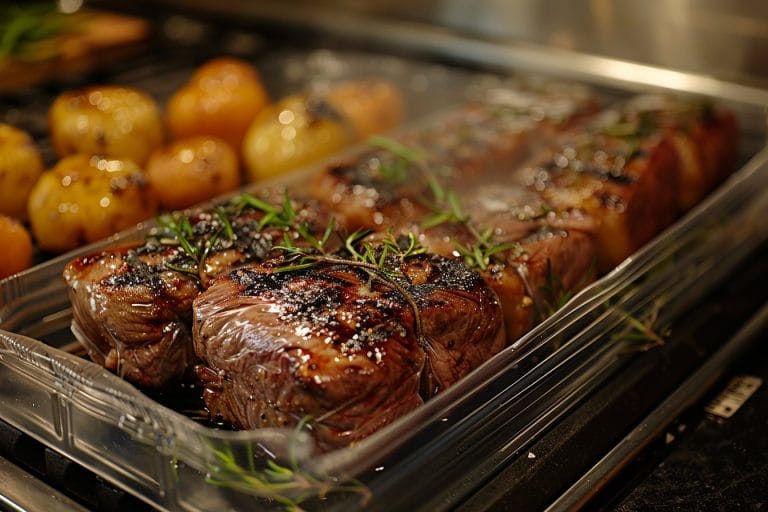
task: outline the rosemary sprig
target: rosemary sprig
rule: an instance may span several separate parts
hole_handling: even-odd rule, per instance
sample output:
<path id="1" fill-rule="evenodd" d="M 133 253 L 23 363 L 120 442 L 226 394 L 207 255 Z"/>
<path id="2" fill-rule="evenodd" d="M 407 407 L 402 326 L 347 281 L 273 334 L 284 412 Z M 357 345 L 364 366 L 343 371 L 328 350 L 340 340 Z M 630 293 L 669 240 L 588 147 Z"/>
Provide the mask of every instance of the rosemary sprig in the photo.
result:
<path id="1" fill-rule="evenodd" d="M 545 303 L 546 308 L 541 308 L 543 314 L 542 319 L 552 315 L 561 308 L 574 296 L 575 292 L 580 290 L 584 287 L 594 274 L 596 263 L 593 259 L 588 269 L 575 285 L 569 289 L 567 289 L 560 275 L 556 274 L 550 259 L 547 257 L 546 279 L 544 289 L 547 296 Z"/>
<path id="2" fill-rule="evenodd" d="M 400 263 L 408 258 L 425 253 L 425 248 L 419 244 L 415 235 L 411 233 L 401 238 L 404 242 L 400 243 L 392 234 L 388 234 L 381 243 L 375 244 L 365 240 L 372 232 L 368 230 L 359 230 L 343 238 L 344 254 L 327 253 L 323 249 L 297 247 L 289 241 L 285 246 L 275 247 L 287 253 L 287 264 L 277 268 L 272 272 L 289 272 L 302 270 L 313 267 L 321 263 L 361 268 L 373 279 L 381 282 L 397 291 L 409 305 L 413 311 L 416 336 L 422 346 L 429 349 L 431 345 L 424 333 L 423 324 L 418 305 L 405 286 L 399 283 L 398 279 L 409 280 L 396 264 L 390 263 L 394 259 Z"/>
<path id="3" fill-rule="evenodd" d="M 656 326 L 661 309 L 665 302 L 665 297 L 658 297 L 652 304 L 646 314 L 642 317 L 637 317 L 615 306 L 611 307 L 618 312 L 622 317 L 627 326 L 625 330 L 615 334 L 611 337 L 613 341 L 624 341 L 632 343 L 631 350 L 635 350 L 643 352 L 666 344 L 665 337 L 669 337 L 669 328 L 663 328 L 660 331 Z"/>
<path id="4" fill-rule="evenodd" d="M 478 230 L 471 221 L 471 217 L 463 211 L 457 192 L 449 189 L 445 189 L 435 176 L 430 176 L 428 181 L 433 200 L 428 206 L 433 212 L 423 219 L 419 226 L 423 229 L 429 229 L 445 223 L 453 223 L 463 225 L 473 238 L 472 242 L 466 245 L 456 242 L 455 247 L 468 266 L 484 271 L 494 262 L 500 263 L 499 254 L 512 250 L 519 251 L 521 246 L 514 242 L 498 243 L 494 241 L 494 228 L 490 227 L 482 231 Z"/>
<path id="5" fill-rule="evenodd" d="M 379 135 L 373 135 L 367 139 L 368 145 L 389 151 L 397 156 L 401 159 L 411 164 L 417 164 L 422 162 L 426 159 L 426 155 L 421 150 L 407 146 L 390 138 Z"/>
<path id="6" fill-rule="evenodd" d="M 264 469 L 257 469 L 252 446 L 248 443 L 245 455 L 239 454 L 226 442 L 224 448 L 212 448 L 214 461 L 209 464 L 209 471 L 206 480 L 209 484 L 239 491 L 274 500 L 284 506 L 287 511 L 303 511 L 301 504 L 314 496 L 321 499 L 332 493 L 351 493 L 360 495 L 360 506 L 365 506 L 371 495 L 370 490 L 362 483 L 353 479 L 341 479 L 327 475 L 318 475 L 304 469 L 295 454 L 295 446 L 298 442 L 298 435 L 311 424 L 312 419 L 307 417 L 299 422 L 289 440 L 289 460 L 286 466 L 268 458 Z M 241 462 L 244 455 L 245 461 Z"/>
<path id="7" fill-rule="evenodd" d="M 257 226 L 257 231 L 262 231 L 267 227 L 276 227 L 293 228 L 296 221 L 296 214 L 289 196 L 286 191 L 281 207 L 276 207 L 250 194 L 242 194 L 234 198 L 232 202 L 240 211 L 247 206 L 248 206 L 264 213 Z"/>
<path id="8" fill-rule="evenodd" d="M 218 240 L 218 236 L 215 235 L 207 239 L 200 238 L 195 242 L 191 241 L 192 236 L 191 225 L 187 217 L 176 218 L 171 215 L 165 215 L 158 218 L 157 223 L 168 231 L 160 239 L 161 243 L 168 245 L 178 245 L 181 249 L 186 260 L 180 265 L 166 261 L 165 266 L 169 269 L 200 279 L 200 274 L 212 247 Z"/>
<path id="9" fill-rule="evenodd" d="M 470 267 L 477 268 L 483 271 L 487 269 L 495 260 L 495 256 L 500 253 L 507 251 L 520 249 L 519 244 L 513 242 L 503 243 L 493 243 L 493 228 L 488 228 L 481 233 L 473 233 L 477 241 L 466 246 L 456 242 L 456 249 Z"/>
<path id="10" fill-rule="evenodd" d="M 189 217 L 179 213 L 162 215 L 156 219 L 160 230 L 153 230 L 149 236 L 157 239 L 160 243 L 179 247 L 183 255 L 183 262 L 166 262 L 166 268 L 192 277 L 201 281 L 207 258 L 220 245 L 222 240 L 234 241 L 238 238 L 234 225 L 234 219 L 242 214 L 247 207 L 263 213 L 254 227 L 259 232 L 272 228 L 286 230 L 283 237 L 286 248 L 295 245 L 288 232 L 293 231 L 311 247 L 319 250 L 327 243 L 335 229 L 335 222 L 332 217 L 319 239 L 306 221 L 301 221 L 290 197 L 286 192 L 280 205 L 275 206 L 251 194 L 242 194 L 235 197 L 225 204 L 213 207 L 209 213 L 215 222 L 207 222 L 205 227 L 196 232 Z"/>
<path id="11" fill-rule="evenodd" d="M 387 181 L 398 183 L 404 181 L 408 176 L 408 171 L 413 167 L 419 167 L 423 169 L 425 167 L 427 158 L 425 153 L 418 149 L 407 146 L 393 139 L 379 135 L 374 135 L 368 138 L 367 142 L 370 146 L 388 151 L 395 157 L 392 161 L 382 161 L 378 170 L 379 175 Z"/>
<path id="12" fill-rule="evenodd" d="M 342 247 L 350 257 L 332 256 L 326 250 L 327 243 L 334 230 L 334 226 L 332 222 L 326 229 L 321 239 L 311 244 L 309 248 L 296 246 L 290 238 L 284 237 L 283 245 L 274 247 L 284 252 L 288 257 L 288 264 L 275 270 L 277 272 L 293 271 L 310 267 L 314 263 L 334 261 L 342 261 L 346 263 L 360 264 L 375 271 L 390 274 L 392 265 L 386 264 L 389 258 L 394 257 L 402 261 L 416 255 L 425 253 L 426 249 L 419 243 L 416 235 L 410 232 L 397 239 L 390 233 L 376 243 L 365 240 L 374 232 L 368 229 L 360 229 L 347 236 L 342 238 Z"/>
<path id="13" fill-rule="evenodd" d="M 75 28 L 65 15 L 57 11 L 53 3 L 34 3 L 26 6 L 13 5 L 5 7 L 0 7 L 0 58 L 4 57 L 13 56 L 32 58 L 36 57 L 34 49 L 41 50 L 39 43 L 43 43 L 48 39 L 73 30 Z M 48 45 L 44 50 L 45 54 L 59 51 L 57 45 Z"/>

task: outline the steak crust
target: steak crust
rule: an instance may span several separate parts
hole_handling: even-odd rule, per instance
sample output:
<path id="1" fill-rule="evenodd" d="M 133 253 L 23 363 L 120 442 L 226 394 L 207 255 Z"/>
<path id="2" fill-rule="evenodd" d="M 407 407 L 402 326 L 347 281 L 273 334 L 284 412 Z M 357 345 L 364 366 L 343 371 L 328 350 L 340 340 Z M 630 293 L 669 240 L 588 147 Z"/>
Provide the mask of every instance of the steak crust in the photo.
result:
<path id="1" fill-rule="evenodd" d="M 311 416 L 318 441 L 325 449 L 342 446 L 364 437 L 395 420 L 441 390 L 448 387 L 504 347 L 504 331 L 498 299 L 479 276 L 459 261 L 421 254 L 401 261 L 388 261 L 387 278 L 376 277 L 365 268 L 335 263 L 320 263 L 306 270 L 278 272 L 282 259 L 237 270 L 218 280 L 194 302 L 194 328 L 195 350 L 202 363 L 197 372 L 205 386 L 204 397 L 211 414 L 241 428 L 296 425 L 304 416 Z"/>

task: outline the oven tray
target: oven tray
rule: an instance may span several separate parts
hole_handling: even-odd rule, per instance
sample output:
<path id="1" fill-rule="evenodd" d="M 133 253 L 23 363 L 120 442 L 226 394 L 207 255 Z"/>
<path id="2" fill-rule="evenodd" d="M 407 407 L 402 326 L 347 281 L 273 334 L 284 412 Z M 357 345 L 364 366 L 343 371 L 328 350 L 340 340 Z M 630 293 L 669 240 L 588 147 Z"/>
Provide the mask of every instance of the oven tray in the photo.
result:
<path id="1" fill-rule="evenodd" d="M 311 499 L 311 508 L 347 510 L 365 504 L 371 510 L 413 509 L 434 510 L 449 508 L 518 452 L 637 351 L 652 349 L 652 343 L 635 340 L 631 333 L 639 321 L 659 331 L 745 262 L 754 249 L 768 238 L 768 225 L 763 218 L 768 208 L 768 150 L 764 149 L 764 116 L 759 106 L 733 105 L 748 133 L 742 168 L 705 201 L 652 242 L 581 293 L 533 331 L 425 405 L 354 446 L 322 455 L 313 454 L 312 440 L 303 432 L 281 429 L 235 432 L 211 428 L 156 402 L 113 374 L 67 350 L 75 341 L 69 329 L 71 316 L 61 270 L 72 257 L 124 240 L 143 236 L 141 227 L 59 257 L 0 283 L 0 418 L 158 508 L 172 510 L 280 509 Z M 282 55 L 279 60 L 260 64 L 282 72 L 272 88 L 294 89 L 308 70 L 321 79 L 372 72 L 408 85 L 404 88 L 416 118 L 461 100 L 479 84 L 504 80 L 398 58 L 329 51 Z M 601 89 L 606 96 L 626 94 L 620 89 Z"/>

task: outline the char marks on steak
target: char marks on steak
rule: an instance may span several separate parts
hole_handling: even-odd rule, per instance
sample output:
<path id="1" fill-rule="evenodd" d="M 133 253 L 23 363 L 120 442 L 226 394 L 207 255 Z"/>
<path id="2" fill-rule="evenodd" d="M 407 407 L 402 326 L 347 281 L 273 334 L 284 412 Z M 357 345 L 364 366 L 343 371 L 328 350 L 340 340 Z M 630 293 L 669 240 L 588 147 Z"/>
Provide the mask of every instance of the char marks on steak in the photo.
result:
<path id="1" fill-rule="evenodd" d="M 310 188 L 310 193 L 334 212 L 340 223 L 351 229 L 366 228 L 383 231 L 429 214 L 429 206 L 423 202 L 434 178 L 450 186 L 464 187 L 468 181 L 484 181 L 489 175 L 505 175 L 528 156 L 532 150 L 596 110 L 597 102 L 587 88 L 575 87 L 568 89 L 556 85 L 527 80 L 512 87 L 498 88 L 486 93 L 482 101 L 474 101 L 463 107 L 442 113 L 429 121 L 428 125 L 399 135 L 394 139 L 374 138 L 369 141 L 371 148 L 352 159 L 329 167 L 318 175 Z"/>
<path id="2" fill-rule="evenodd" d="M 526 333 L 600 273 L 609 270 L 657 234 L 723 179 L 735 166 L 738 133 L 734 116 L 698 102 L 638 97 L 600 112 L 591 93 L 565 85 L 527 84 L 512 90 L 483 88 L 483 99 L 431 119 L 429 125 L 391 138 L 377 137 L 355 157 L 323 169 L 302 193 L 312 196 L 314 203 L 253 203 L 221 218 L 218 210 L 204 210 L 138 246 L 112 249 L 73 261 L 65 269 L 77 327 L 94 359 L 140 385 L 160 386 L 195 362 L 210 413 L 240 428 L 293 425 L 310 415 L 321 447 L 330 449 L 354 442 L 398 418 L 456 381 Z M 362 261 L 353 250 L 337 252 L 316 242 L 329 225 L 338 228 L 341 242 L 356 229 L 372 230 L 371 238 L 355 239 L 379 258 L 394 234 L 417 241 L 425 251 Z"/>
<path id="3" fill-rule="evenodd" d="M 736 122 L 732 114 L 715 110 L 703 103 L 665 97 L 641 96 L 605 111 L 576 127 L 558 134 L 553 143 L 531 159 L 518 173 L 517 181 L 539 192 L 546 201 L 557 208 L 577 208 L 588 212 L 596 223 L 598 271 L 607 272 L 671 224 L 675 218 L 698 201 L 734 169 L 738 147 Z"/>
<path id="4" fill-rule="evenodd" d="M 65 267 L 64 274 L 73 308 L 75 330 L 93 360 L 140 386 L 156 388 L 181 375 L 195 360 L 190 331 L 192 316 L 192 301 L 216 277 L 244 264 L 265 259 L 286 234 L 300 244 L 303 239 L 289 224 L 299 226 L 310 232 L 324 230 L 327 220 L 322 209 L 312 202 L 279 203 L 283 198 L 273 192 L 272 204 L 252 196 L 240 196 L 216 207 L 200 209 L 183 216 L 165 217 L 142 244 L 107 249 L 97 253 L 77 258 Z M 292 217 L 291 223 L 281 221 L 285 213 Z M 265 225 L 260 225 L 267 215 L 275 217 Z"/>
<path id="5" fill-rule="evenodd" d="M 541 196 L 525 187 L 500 183 L 488 183 L 466 192 L 462 198 L 460 209 L 467 218 L 461 223 L 454 217 L 433 226 L 414 224 L 404 226 L 401 231 L 416 233 L 419 241 L 429 252 L 450 257 L 462 257 L 475 268 L 497 294 L 502 305 L 508 342 L 511 344 L 559 307 L 562 303 L 592 281 L 595 276 L 596 249 L 594 233 L 595 223 L 589 215 L 578 209 L 558 210 L 544 201 Z"/>
<path id="6" fill-rule="evenodd" d="M 526 184 L 538 191 L 548 202 L 558 208 L 585 210 L 596 222 L 596 234 L 598 246 L 598 267 L 603 273 L 611 269 L 671 223 L 677 215 L 676 201 L 677 185 L 676 179 L 677 159 L 670 140 L 657 136 L 634 140 L 577 132 L 564 138 L 563 144 L 543 156 L 543 162 L 526 170 Z"/>
<path id="7" fill-rule="evenodd" d="M 614 118 L 608 128 L 619 126 L 626 130 L 640 134 L 661 130 L 672 142 L 679 159 L 677 206 L 683 213 L 698 203 L 711 189 L 722 181 L 734 171 L 738 162 L 738 125 L 734 113 L 716 107 L 704 100 L 660 95 L 640 95 L 627 102 L 620 112 L 611 114 Z"/>
<path id="8" fill-rule="evenodd" d="M 504 332 L 498 300 L 480 277 L 460 261 L 423 254 L 402 258 L 389 255 L 380 271 L 349 263 L 324 260 L 307 269 L 276 271 L 286 262 L 275 260 L 233 271 L 217 281 L 194 301 L 194 327 L 195 351 L 204 364 L 197 372 L 205 386 L 204 397 L 212 414 L 242 428 L 295 425 L 305 416 L 313 416 L 317 439 L 325 449 L 342 446 L 371 434 L 462 377 L 503 348 Z"/>

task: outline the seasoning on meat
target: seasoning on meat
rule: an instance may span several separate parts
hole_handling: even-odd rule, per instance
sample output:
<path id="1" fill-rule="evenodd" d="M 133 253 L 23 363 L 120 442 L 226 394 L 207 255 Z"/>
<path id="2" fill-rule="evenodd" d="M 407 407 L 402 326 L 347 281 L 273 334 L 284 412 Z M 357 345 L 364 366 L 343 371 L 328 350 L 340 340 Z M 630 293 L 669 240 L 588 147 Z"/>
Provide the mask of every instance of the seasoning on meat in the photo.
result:
<path id="1" fill-rule="evenodd" d="M 215 277 L 243 264 L 267 258 L 276 243 L 282 243 L 285 237 L 303 240 L 296 227 L 305 233 L 325 230 L 327 219 L 322 208 L 312 202 L 290 201 L 274 193 L 264 199 L 248 195 L 239 196 L 220 206 L 197 210 L 188 215 L 163 216 L 144 244 L 112 248 L 75 259 L 65 267 L 64 274 L 73 308 L 74 324 L 92 359 L 134 383 L 149 387 L 159 387 L 179 376 L 195 361 L 190 334 L 192 301 Z"/>
<path id="2" fill-rule="evenodd" d="M 299 264 L 293 271 L 282 258 L 232 271 L 201 294 L 194 302 L 194 335 L 196 355 L 205 363 L 197 371 L 205 386 L 205 399 L 211 414 L 242 428 L 296 425 L 304 416 L 311 416 L 318 441 L 324 449 L 342 446 L 364 437 L 401 416 L 441 390 L 448 387 L 503 348 L 505 335 L 498 300 L 479 276 L 461 261 L 419 253 L 408 256 L 385 253 L 382 245 L 365 247 L 379 264 L 367 264 L 345 252 L 318 257 L 310 268 Z"/>

